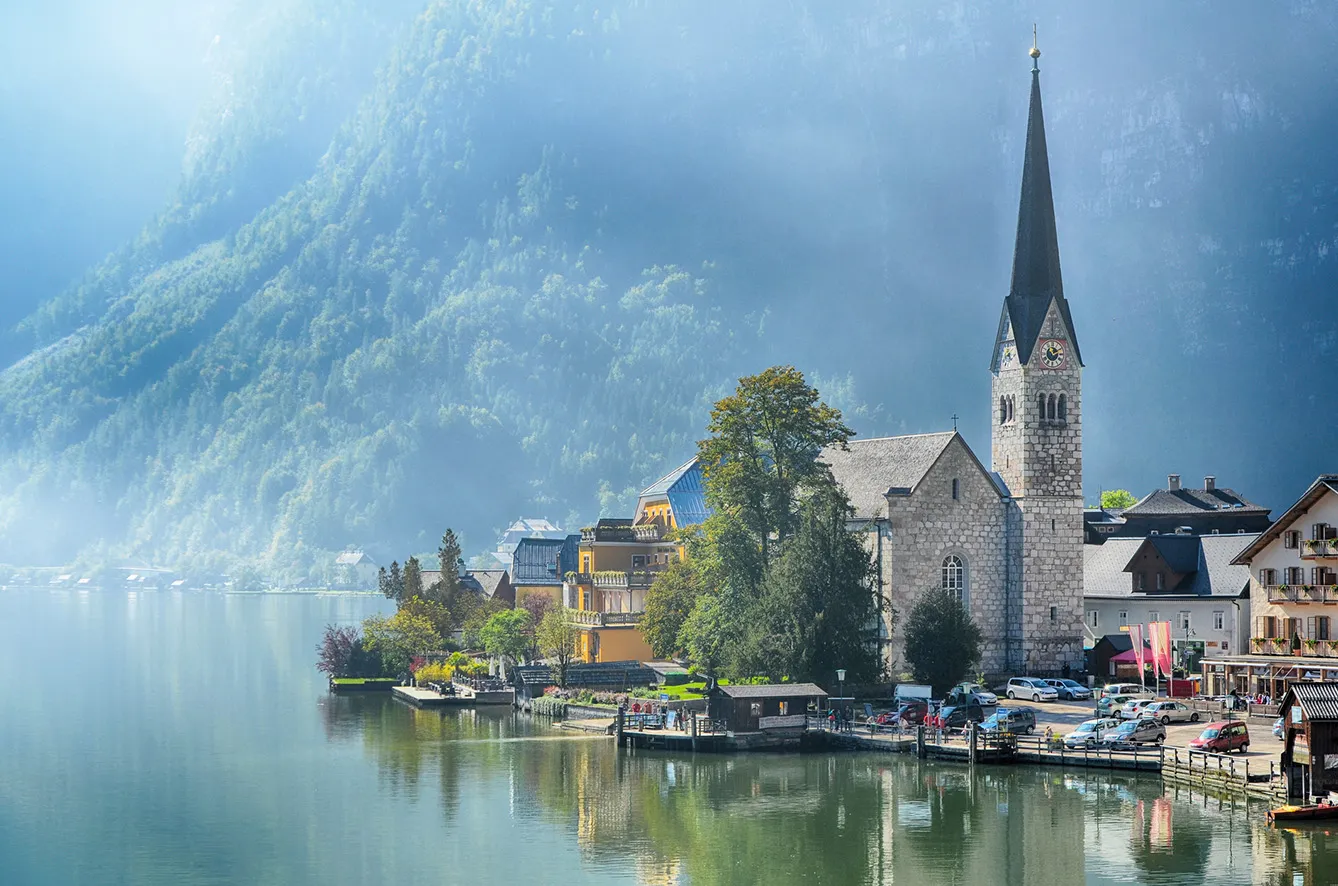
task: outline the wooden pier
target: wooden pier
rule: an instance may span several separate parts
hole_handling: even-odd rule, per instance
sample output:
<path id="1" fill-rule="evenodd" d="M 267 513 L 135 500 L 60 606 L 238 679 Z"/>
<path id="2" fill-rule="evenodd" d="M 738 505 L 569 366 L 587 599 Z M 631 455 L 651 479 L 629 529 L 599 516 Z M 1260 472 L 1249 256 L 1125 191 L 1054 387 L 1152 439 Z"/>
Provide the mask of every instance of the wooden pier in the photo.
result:
<path id="1" fill-rule="evenodd" d="M 489 705 L 514 705 L 514 690 L 510 689 L 495 691 L 477 691 L 469 687 L 456 684 L 456 694 L 448 695 L 426 687 L 395 686 L 392 691 L 396 699 L 420 708 L 459 707 L 469 707 Z"/>

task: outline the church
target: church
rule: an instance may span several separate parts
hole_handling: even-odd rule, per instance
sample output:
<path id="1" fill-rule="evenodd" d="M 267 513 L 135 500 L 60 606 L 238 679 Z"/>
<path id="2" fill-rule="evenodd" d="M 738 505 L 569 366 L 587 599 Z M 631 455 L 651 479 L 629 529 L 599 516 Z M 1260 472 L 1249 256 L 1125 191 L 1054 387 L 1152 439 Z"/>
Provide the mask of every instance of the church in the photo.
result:
<path id="1" fill-rule="evenodd" d="M 1030 103 L 1011 284 L 1002 309 L 989 367 L 991 388 L 991 449 L 988 469 L 957 431 L 850 441 L 846 448 L 832 447 L 821 454 L 855 506 L 854 529 L 863 533 L 873 554 L 881 595 L 883 656 L 892 674 L 910 669 L 904 660 L 904 626 L 907 614 L 924 590 L 941 587 L 961 600 L 983 633 L 981 669 L 988 675 L 1054 675 L 1083 666 L 1083 551 L 1081 353 L 1063 288 L 1040 93 L 1038 50 L 1034 46 Z"/>

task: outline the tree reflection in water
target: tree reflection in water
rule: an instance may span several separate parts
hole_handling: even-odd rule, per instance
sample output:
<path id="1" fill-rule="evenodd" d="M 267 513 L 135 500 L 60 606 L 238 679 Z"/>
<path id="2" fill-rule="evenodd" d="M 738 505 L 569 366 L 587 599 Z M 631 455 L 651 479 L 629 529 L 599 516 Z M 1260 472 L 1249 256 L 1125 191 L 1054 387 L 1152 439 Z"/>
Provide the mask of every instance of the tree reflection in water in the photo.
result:
<path id="1" fill-rule="evenodd" d="M 688 755 L 618 751 L 607 738 L 568 733 L 506 709 L 418 711 L 381 697 L 328 698 L 323 706 L 326 733 L 331 741 L 360 741 L 377 763 L 386 790 L 415 799 L 435 775 L 448 833 L 462 815 L 494 815 L 496 797 L 505 796 L 514 840 L 525 840 L 539 828 L 577 846 L 584 864 L 620 872 L 642 883 L 736 884 L 937 882 L 1023 884 L 1130 881 L 1158 883 L 1202 882 L 1210 876 L 1223 883 L 1324 883 L 1332 880 L 1334 842 L 1325 834 L 1291 835 L 1249 825 L 1263 810 L 1245 810 L 1183 790 L 1165 794 L 1157 777 L 1019 767 L 963 767 L 876 754 Z"/>

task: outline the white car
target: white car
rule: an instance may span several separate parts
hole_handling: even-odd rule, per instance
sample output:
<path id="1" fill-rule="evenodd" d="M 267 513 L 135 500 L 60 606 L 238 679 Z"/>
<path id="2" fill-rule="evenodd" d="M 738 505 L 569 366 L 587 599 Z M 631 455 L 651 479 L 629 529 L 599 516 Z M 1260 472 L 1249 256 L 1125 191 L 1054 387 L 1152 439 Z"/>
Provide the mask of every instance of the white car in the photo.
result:
<path id="1" fill-rule="evenodd" d="M 1155 699 L 1147 698 L 1136 698 L 1128 701 L 1119 711 L 1119 718 L 1126 720 L 1131 720 L 1139 718 L 1142 714 L 1143 708 L 1153 703 Z"/>
<path id="2" fill-rule="evenodd" d="M 1174 722 L 1198 722 L 1200 718 L 1198 712 L 1191 709 L 1181 702 L 1163 699 L 1152 702 L 1142 709 L 1141 715 L 1155 719 L 1165 725 Z"/>
<path id="3" fill-rule="evenodd" d="M 1115 718 L 1097 718 L 1085 721 L 1078 726 L 1076 730 L 1065 735 L 1063 740 L 1066 747 L 1071 748 L 1085 747 L 1089 748 L 1094 747 L 1099 743 L 1106 733 L 1118 727 L 1122 721 Z"/>
<path id="4" fill-rule="evenodd" d="M 1038 678 L 1026 677 L 1015 677 L 1008 680 L 1006 694 L 1009 699 L 1016 699 L 1020 698 L 1029 699 L 1034 702 L 1049 701 L 1054 701 L 1058 699 L 1058 693 L 1056 689 Z"/>
<path id="5" fill-rule="evenodd" d="M 1153 697 L 1154 693 L 1146 689 L 1143 685 L 1135 683 L 1113 683 L 1107 685 L 1100 690 L 1103 697 L 1122 695 L 1130 695 L 1140 697 Z"/>

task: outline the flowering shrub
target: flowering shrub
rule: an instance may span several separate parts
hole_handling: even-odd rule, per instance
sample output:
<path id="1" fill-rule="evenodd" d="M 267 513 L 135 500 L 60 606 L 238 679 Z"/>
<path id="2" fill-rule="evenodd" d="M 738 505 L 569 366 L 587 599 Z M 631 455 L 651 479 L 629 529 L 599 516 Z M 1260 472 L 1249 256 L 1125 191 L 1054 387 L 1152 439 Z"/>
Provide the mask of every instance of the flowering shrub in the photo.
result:
<path id="1" fill-rule="evenodd" d="M 565 689 L 551 686 L 544 689 L 544 696 L 579 704 L 590 704 L 616 706 L 626 703 L 628 699 L 627 694 L 601 691 L 596 692 L 586 689 Z"/>

